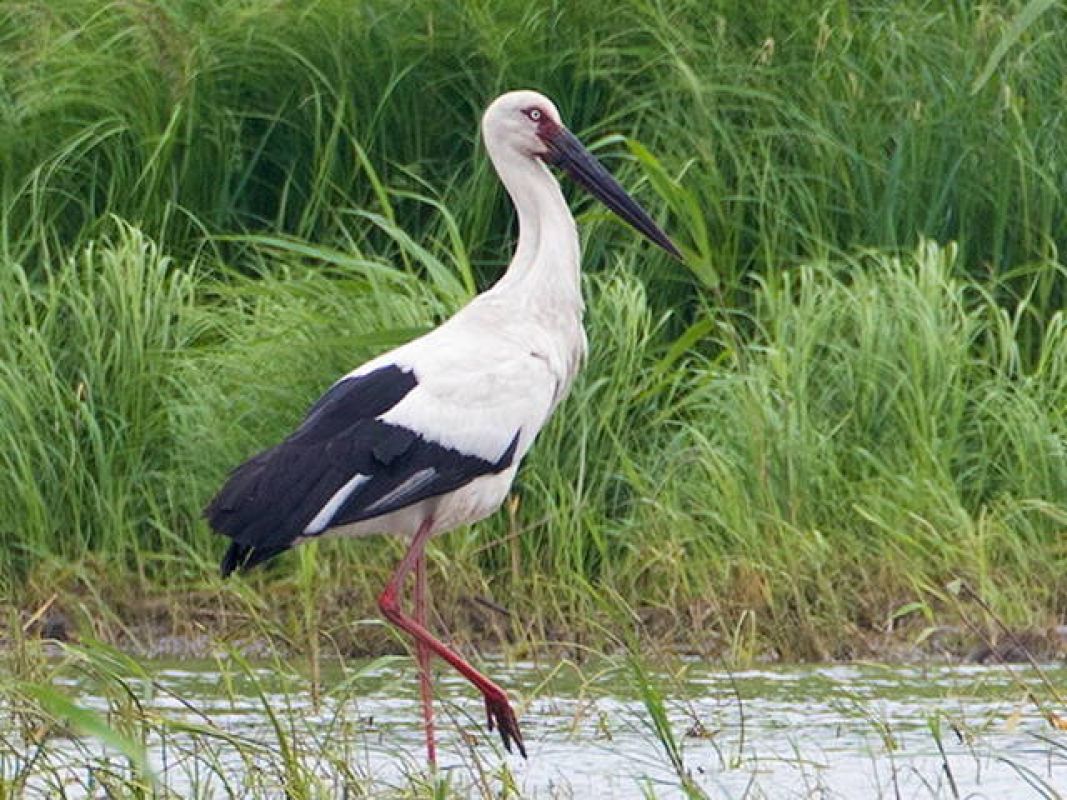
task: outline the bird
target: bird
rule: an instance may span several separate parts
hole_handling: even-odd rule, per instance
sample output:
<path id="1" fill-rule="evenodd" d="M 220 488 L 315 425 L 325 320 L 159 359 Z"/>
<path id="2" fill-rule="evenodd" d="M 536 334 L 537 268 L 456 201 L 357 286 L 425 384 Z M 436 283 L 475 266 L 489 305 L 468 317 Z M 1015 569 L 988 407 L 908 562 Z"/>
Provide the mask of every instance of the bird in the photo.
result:
<path id="1" fill-rule="evenodd" d="M 367 361 L 330 385 L 290 435 L 236 467 L 203 512 L 212 529 L 232 540 L 221 562 L 221 575 L 248 570 L 299 544 L 329 535 L 354 536 L 389 533 L 409 540 L 406 552 L 377 599 L 381 615 L 415 641 L 428 763 L 436 766 L 431 660 L 436 655 L 462 674 L 483 696 L 489 732 L 497 730 L 506 751 L 528 756 L 516 715 L 505 691 L 427 629 L 425 546 L 432 536 L 484 519 L 506 500 L 522 459 L 570 389 L 587 351 L 580 280 L 580 246 L 576 223 L 550 166 L 561 170 L 649 240 L 680 261 L 684 257 L 671 240 L 562 121 L 555 103 L 534 90 L 503 93 L 489 104 L 480 123 L 486 151 L 516 210 L 519 238 L 503 276 L 432 331 Z M 413 614 L 403 609 L 404 587 L 414 572 Z"/>

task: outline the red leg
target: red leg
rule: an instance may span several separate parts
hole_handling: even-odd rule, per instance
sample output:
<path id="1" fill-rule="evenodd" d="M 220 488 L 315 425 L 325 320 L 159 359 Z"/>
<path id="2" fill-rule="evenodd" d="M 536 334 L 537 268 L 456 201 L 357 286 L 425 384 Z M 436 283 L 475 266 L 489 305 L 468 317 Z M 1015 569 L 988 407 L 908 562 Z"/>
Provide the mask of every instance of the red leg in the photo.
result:
<path id="1" fill-rule="evenodd" d="M 378 600 L 380 610 L 386 619 L 409 634 L 419 643 L 450 664 L 478 689 L 485 699 L 489 730 L 498 729 L 506 751 L 511 752 L 511 743 L 514 742 L 520 754 L 525 758 L 526 752 L 515 714 L 503 690 L 475 669 L 458 654 L 430 634 L 426 627 L 402 612 L 399 605 L 398 596 L 406 577 L 421 556 L 432 529 L 432 519 L 427 519 L 419 529 L 410 546 Z"/>
<path id="2" fill-rule="evenodd" d="M 416 650 L 420 676 L 420 687 L 428 763 L 432 767 L 436 767 L 436 752 L 434 732 L 434 718 L 431 662 L 432 652 L 422 641 L 416 640 Z M 415 563 L 415 620 L 420 626 L 426 627 L 426 575 L 425 554 L 421 551 Z"/>

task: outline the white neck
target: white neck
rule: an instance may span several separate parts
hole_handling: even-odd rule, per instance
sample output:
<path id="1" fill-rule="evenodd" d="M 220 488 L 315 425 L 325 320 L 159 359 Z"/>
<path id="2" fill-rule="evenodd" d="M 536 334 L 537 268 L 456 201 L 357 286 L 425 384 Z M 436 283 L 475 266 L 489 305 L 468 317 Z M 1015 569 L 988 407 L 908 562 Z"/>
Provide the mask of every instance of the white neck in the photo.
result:
<path id="1" fill-rule="evenodd" d="M 506 150 L 495 152 L 490 147 L 490 157 L 516 209 L 519 223 L 518 243 L 511 262 L 505 274 L 492 289 L 493 293 L 520 292 L 533 302 L 558 305 L 561 311 L 581 314 L 582 304 L 580 289 L 580 250 L 576 226 L 558 183 L 549 170 L 540 160 Z"/>

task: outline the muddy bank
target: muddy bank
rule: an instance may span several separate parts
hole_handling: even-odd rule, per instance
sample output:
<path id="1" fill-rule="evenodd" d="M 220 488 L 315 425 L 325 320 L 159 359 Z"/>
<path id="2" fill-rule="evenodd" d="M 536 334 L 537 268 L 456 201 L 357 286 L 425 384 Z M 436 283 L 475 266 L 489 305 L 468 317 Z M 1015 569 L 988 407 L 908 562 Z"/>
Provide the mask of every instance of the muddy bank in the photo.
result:
<path id="1" fill-rule="evenodd" d="M 151 600 L 138 604 L 125 602 L 102 613 L 90 613 L 86 607 L 55 596 L 33 610 L 9 610 L 20 624 L 2 643 L 10 647 L 16 638 L 75 643 L 87 639 L 102 641 L 140 658 L 204 659 L 234 651 L 253 659 L 273 656 L 298 657 L 315 652 L 316 656 L 352 658 L 406 653 L 404 642 L 379 619 L 373 606 L 350 605 L 348 615 L 335 603 L 326 611 L 315 609 L 296 618 L 290 609 L 237 608 L 229 597 L 188 596 Z M 701 628 L 689 613 L 669 613 L 661 608 L 627 609 L 635 627 L 627 642 L 638 641 L 646 653 L 736 662 L 769 663 L 877 661 L 889 663 L 972 663 L 981 664 L 1045 662 L 1067 659 L 1067 625 L 1013 630 L 982 629 L 952 621 L 922 627 L 902 625 L 891 630 L 865 629 L 849 624 L 831 647 L 799 655 L 752 642 L 742 651 L 714 629 Z M 484 597 L 466 597 L 433 613 L 433 628 L 458 647 L 473 653 L 505 652 L 522 657 L 565 657 L 581 663 L 591 651 L 609 653 L 625 649 L 626 643 L 610 636 L 591 637 L 589 627 L 551 628 L 536 636 L 515 623 L 511 611 Z"/>

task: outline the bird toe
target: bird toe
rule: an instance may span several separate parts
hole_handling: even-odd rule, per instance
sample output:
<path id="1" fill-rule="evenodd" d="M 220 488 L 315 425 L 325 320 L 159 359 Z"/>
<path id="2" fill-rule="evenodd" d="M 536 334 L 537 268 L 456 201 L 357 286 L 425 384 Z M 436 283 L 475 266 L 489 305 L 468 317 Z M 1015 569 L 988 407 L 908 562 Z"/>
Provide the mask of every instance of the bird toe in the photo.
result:
<path id="1" fill-rule="evenodd" d="M 515 712 L 505 696 L 497 697 L 486 696 L 487 726 L 490 731 L 497 730 L 501 738 L 504 747 L 507 752 L 512 753 L 512 742 L 521 756 L 527 759 L 527 754 Z"/>

